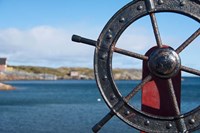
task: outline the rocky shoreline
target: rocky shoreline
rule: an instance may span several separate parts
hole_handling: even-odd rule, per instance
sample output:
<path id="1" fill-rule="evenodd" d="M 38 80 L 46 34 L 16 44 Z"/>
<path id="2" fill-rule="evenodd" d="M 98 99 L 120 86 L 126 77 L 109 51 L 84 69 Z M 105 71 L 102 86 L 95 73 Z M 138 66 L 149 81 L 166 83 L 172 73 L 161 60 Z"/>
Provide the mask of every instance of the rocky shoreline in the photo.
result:
<path id="1" fill-rule="evenodd" d="M 22 80 L 94 80 L 95 78 L 93 69 L 87 68 L 68 68 L 64 67 L 60 68 L 56 68 L 38 67 L 27 66 L 29 67 L 22 66 L 24 67 L 16 66 L 18 67 L 13 67 L 12 71 L 6 71 L 0 72 L 0 81 Z M 142 71 L 138 69 L 113 69 L 113 71 L 112 75 L 115 81 L 116 80 L 140 80 L 142 77 Z M 4 84 L 5 83 L 0 83 L 0 91 L 2 91 L 15 90 L 16 88 L 10 85 Z"/>
<path id="2" fill-rule="evenodd" d="M 94 72 L 92 68 L 70 68 L 66 67 L 54 68 L 43 67 L 27 66 L 11 66 L 13 67 L 12 71 L 5 71 L 0 73 L 0 79 L 1 81 L 14 80 L 68 80 L 72 79 L 79 80 L 91 80 L 95 79 Z M 140 80 L 142 77 L 142 71 L 139 69 L 113 69 L 112 74 L 113 78 L 116 80 Z"/>
<path id="3" fill-rule="evenodd" d="M 0 91 L 7 90 L 5 91 L 11 90 L 15 90 L 16 88 L 10 85 L 5 84 L 1 83 L 0 84 Z"/>

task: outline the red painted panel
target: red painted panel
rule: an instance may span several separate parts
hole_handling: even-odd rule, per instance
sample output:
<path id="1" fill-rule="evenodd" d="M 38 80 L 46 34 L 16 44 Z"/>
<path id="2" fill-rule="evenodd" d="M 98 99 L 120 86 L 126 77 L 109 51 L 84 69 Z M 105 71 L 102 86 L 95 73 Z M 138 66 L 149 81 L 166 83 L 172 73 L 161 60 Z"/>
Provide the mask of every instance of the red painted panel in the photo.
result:
<path id="1" fill-rule="evenodd" d="M 167 80 L 154 77 L 153 78 L 153 79 L 144 85 L 142 89 L 142 111 L 155 115 L 162 116 L 173 116 L 175 115 L 175 111 L 174 111 L 172 102 L 170 96 L 171 98 L 169 91 L 168 92 L 169 88 L 168 85 Z M 172 79 L 175 91 L 175 92 L 179 106 L 180 109 L 180 105 L 181 87 L 181 72 L 179 72 L 179 74 Z M 144 78 L 150 73 L 147 66 L 147 61 L 144 61 L 143 64 L 143 78 Z M 157 47 L 152 47 L 146 54 L 147 56 L 151 54 L 150 53 Z"/>

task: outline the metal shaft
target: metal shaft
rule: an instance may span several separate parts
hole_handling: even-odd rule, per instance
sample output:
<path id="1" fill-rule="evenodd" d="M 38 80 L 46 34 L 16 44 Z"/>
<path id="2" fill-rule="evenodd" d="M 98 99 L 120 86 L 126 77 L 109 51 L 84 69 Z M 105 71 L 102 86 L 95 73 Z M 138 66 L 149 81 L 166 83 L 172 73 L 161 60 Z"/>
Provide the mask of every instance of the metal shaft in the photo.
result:
<path id="1" fill-rule="evenodd" d="M 87 45 L 95 46 L 96 48 L 96 44 L 97 42 L 93 40 L 85 38 L 82 37 L 77 35 L 73 35 L 72 37 L 72 41 L 80 43 L 89 44 Z"/>

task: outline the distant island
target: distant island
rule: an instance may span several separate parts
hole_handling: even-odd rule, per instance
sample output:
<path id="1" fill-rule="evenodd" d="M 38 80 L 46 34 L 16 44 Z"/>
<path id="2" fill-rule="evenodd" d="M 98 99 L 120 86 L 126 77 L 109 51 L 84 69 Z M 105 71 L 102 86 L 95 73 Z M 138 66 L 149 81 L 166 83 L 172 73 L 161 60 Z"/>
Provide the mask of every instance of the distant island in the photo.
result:
<path id="1" fill-rule="evenodd" d="M 6 80 L 60 80 L 75 79 L 82 80 L 80 79 L 86 80 L 95 79 L 94 77 L 94 73 L 92 68 L 84 68 L 68 67 L 52 68 L 48 67 L 28 66 L 7 66 L 7 68 L 6 70 L 1 72 L 0 75 L 0 79 L 1 81 Z M 142 76 L 142 71 L 139 69 L 113 69 L 113 76 L 115 80 L 140 80 Z"/>

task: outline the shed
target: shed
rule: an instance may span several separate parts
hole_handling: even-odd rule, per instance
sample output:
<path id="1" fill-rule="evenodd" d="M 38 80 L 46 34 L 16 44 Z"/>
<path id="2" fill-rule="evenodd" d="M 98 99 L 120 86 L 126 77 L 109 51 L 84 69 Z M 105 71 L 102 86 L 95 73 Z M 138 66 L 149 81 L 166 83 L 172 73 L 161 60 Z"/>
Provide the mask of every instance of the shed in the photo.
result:
<path id="1" fill-rule="evenodd" d="M 7 67 L 7 58 L 0 58 L 0 71 L 5 71 Z"/>

